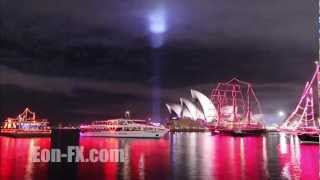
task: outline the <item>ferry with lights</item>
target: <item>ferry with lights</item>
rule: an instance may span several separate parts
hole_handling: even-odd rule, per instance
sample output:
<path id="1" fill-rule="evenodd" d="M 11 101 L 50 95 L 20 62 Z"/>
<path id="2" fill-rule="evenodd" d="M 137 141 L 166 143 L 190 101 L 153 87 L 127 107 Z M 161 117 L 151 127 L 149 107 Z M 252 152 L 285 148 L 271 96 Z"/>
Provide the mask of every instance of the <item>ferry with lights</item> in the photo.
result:
<path id="1" fill-rule="evenodd" d="M 101 137 L 105 137 L 126 138 L 160 138 L 164 136 L 169 130 L 162 125 L 157 123 L 149 123 L 144 120 L 130 119 L 122 118 L 124 119 L 113 119 L 102 121 L 96 121 L 89 125 L 80 125 L 80 136 Z"/>
<path id="2" fill-rule="evenodd" d="M 19 137 L 49 137 L 51 134 L 51 129 L 49 125 L 48 126 L 49 123 L 47 119 L 40 119 L 36 117 L 36 113 L 31 111 L 28 107 L 24 111 L 15 118 L 7 118 L 4 122 L 0 129 L 0 135 L 4 136 Z"/>

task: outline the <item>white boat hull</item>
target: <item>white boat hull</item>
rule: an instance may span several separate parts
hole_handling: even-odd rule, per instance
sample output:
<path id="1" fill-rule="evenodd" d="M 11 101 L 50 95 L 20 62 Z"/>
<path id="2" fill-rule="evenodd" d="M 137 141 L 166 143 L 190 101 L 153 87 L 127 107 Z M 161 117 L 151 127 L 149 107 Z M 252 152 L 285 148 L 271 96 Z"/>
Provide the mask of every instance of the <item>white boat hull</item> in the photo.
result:
<path id="1" fill-rule="evenodd" d="M 159 131 L 155 132 L 149 131 L 109 131 L 91 132 L 82 132 L 81 131 L 80 136 L 89 137 L 106 137 L 125 138 L 160 138 L 164 136 L 168 131 L 168 130 L 164 131 Z"/>

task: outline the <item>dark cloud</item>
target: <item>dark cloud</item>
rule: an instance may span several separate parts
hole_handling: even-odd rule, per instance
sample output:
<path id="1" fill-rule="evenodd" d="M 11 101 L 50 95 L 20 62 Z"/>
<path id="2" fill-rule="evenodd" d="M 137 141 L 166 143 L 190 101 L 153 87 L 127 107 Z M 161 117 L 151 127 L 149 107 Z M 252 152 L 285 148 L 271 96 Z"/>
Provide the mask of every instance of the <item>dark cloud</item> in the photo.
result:
<path id="1" fill-rule="evenodd" d="M 234 77 L 254 83 L 265 111 L 272 114 L 279 108 L 288 111 L 293 107 L 305 81 L 311 77 L 313 69 L 313 62 L 317 57 L 317 5 L 316 1 L 284 0 L 254 1 L 250 0 L 238 1 L 234 0 L 172 1 L 132 1 L 72 0 L 66 1 L 32 0 L 19 2 L 6 0 L 0 0 L 0 79 L 1 95 L 5 101 L 0 110 L 3 114 L 14 113 L 23 106 L 29 104 L 59 120 L 67 118 L 78 120 L 100 118 L 107 116 L 113 116 L 128 108 L 135 110 L 137 115 L 143 117 L 151 115 L 152 93 L 155 83 L 159 83 L 161 91 L 161 103 L 178 101 L 179 96 L 189 96 L 189 88 L 196 88 L 209 95 L 212 88 L 218 81 L 226 81 Z M 152 41 L 155 35 L 150 32 L 150 15 L 160 10 L 165 16 L 166 32 L 161 35 L 163 42 L 157 49 L 153 48 Z M 64 111 L 60 113 L 51 109 L 59 105 Z"/>
<path id="2" fill-rule="evenodd" d="M 112 94 L 120 94 L 143 98 L 150 97 L 150 93 L 151 91 L 150 87 L 146 86 L 142 84 L 126 82 L 124 83 L 120 82 L 108 81 L 99 81 L 77 78 L 55 77 L 41 76 L 30 74 L 22 73 L 13 69 L 11 69 L 5 66 L 0 66 L 1 80 L 0 85 L 11 85 L 18 86 L 24 89 L 28 89 L 42 92 L 51 93 L 58 93 L 63 94 L 69 96 L 73 96 L 83 89 L 86 90 L 91 90 L 97 92 L 107 93 Z M 162 89 L 165 96 L 169 97 L 175 94 L 174 90 L 170 91 L 171 90 Z"/>
<path id="3" fill-rule="evenodd" d="M 3 114 L 12 115 L 10 112 L 15 112 L 12 107 L 18 107 L 21 109 L 25 106 L 33 107 L 44 112 L 52 117 L 57 121 L 61 121 L 71 117 L 70 122 L 78 121 L 93 120 L 99 118 L 112 117 L 120 116 L 122 111 L 127 109 L 136 110 L 135 115 L 145 118 L 150 117 L 151 95 L 152 88 L 139 84 L 125 82 L 123 83 L 107 81 L 95 81 L 86 79 L 39 76 L 20 72 L 2 65 L 0 68 L 1 76 L 0 86 L 2 90 L 1 93 L 3 105 L 1 109 Z M 272 116 L 269 122 L 275 122 L 274 115 L 279 109 L 288 112 L 292 109 L 297 97 L 302 90 L 299 84 L 291 83 L 264 83 L 262 84 L 254 84 L 255 90 L 263 105 L 263 111 Z M 162 95 L 161 96 L 162 102 L 179 103 L 179 97 L 185 97 L 190 98 L 190 89 L 196 89 L 202 91 L 210 97 L 211 91 L 216 84 L 209 83 L 205 84 L 197 84 L 180 88 L 168 89 L 161 88 Z M 163 114 L 166 110 L 162 108 Z"/>
<path id="4" fill-rule="evenodd" d="M 31 36 L 38 39 L 64 40 L 68 36 L 72 36 L 72 39 L 86 41 L 93 41 L 107 43 L 111 41 L 116 43 L 128 42 L 135 38 L 143 37 L 149 35 L 148 24 L 149 26 L 148 18 L 150 14 L 160 8 L 164 11 L 166 22 L 168 29 L 166 37 L 170 41 L 187 41 L 193 43 L 208 45 L 219 45 L 224 44 L 249 42 L 264 43 L 264 45 L 288 45 L 293 43 L 300 48 L 305 48 L 316 41 L 317 3 L 312 1 L 303 2 L 298 0 L 270 1 L 249 1 L 251 0 L 239 1 L 232 0 L 226 1 L 219 0 L 213 1 L 208 0 L 200 1 L 193 0 L 188 2 L 180 1 L 107 1 L 95 0 L 91 1 L 73 0 L 66 1 L 32 0 L 24 3 L 4 0 L 0 10 L 2 18 L 2 34 L 10 37 L 19 38 L 26 38 L 26 36 Z M 92 32 L 87 35 L 86 32 Z"/>

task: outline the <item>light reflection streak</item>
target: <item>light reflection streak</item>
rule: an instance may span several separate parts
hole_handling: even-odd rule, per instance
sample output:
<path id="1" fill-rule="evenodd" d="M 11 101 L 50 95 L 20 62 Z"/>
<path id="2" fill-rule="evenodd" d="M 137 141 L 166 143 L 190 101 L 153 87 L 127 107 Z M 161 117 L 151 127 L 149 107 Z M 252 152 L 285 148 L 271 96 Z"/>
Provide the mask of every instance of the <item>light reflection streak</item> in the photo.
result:
<path id="1" fill-rule="evenodd" d="M 139 178 L 140 180 L 144 180 L 145 178 L 145 162 L 144 158 L 145 160 L 145 155 L 143 153 L 140 155 L 139 164 L 139 168 L 138 166 L 139 170 Z"/>
<path id="2" fill-rule="evenodd" d="M 235 156 L 237 153 L 236 149 L 235 148 L 235 138 L 233 137 L 232 136 L 229 140 L 229 148 L 231 153 L 229 157 L 229 162 L 234 162 L 235 160 Z M 232 167 L 232 164 L 228 164 L 231 166 L 229 169 L 229 170 L 233 177 L 236 176 L 235 168 L 230 168 Z"/>
<path id="3" fill-rule="evenodd" d="M 246 167 L 245 160 L 245 151 L 244 138 L 241 138 L 240 141 L 240 154 L 241 162 L 240 160 L 241 166 L 241 179 L 245 179 L 245 176 L 243 172 L 245 172 L 245 165 Z"/>
<path id="4" fill-rule="evenodd" d="M 286 154 L 288 152 L 287 145 L 286 134 L 282 133 L 278 134 L 280 135 L 280 140 L 279 144 L 280 148 L 280 153 L 282 154 Z"/>
<path id="5" fill-rule="evenodd" d="M 295 180 L 301 179 L 301 175 L 300 160 L 300 150 L 299 152 L 300 145 L 295 143 L 297 138 L 297 136 L 292 136 L 294 135 L 290 136 L 290 148 L 291 158 L 291 162 L 287 164 L 292 171 L 293 177 L 293 179 L 297 179 Z"/>
<path id="6" fill-rule="evenodd" d="M 124 143 L 124 148 L 125 154 L 126 154 L 124 163 L 123 172 L 124 177 L 126 177 L 126 179 L 130 179 L 131 178 L 130 175 L 130 152 L 129 154 L 130 150 L 130 147 L 128 143 Z"/>
<path id="7" fill-rule="evenodd" d="M 268 161 L 267 150 L 267 146 L 266 137 L 264 136 L 262 140 L 262 147 L 263 145 L 262 149 L 263 159 L 263 164 L 264 170 L 266 173 L 266 177 L 270 178 L 268 177 L 270 177 L 268 166 Z"/>
<path id="8" fill-rule="evenodd" d="M 212 140 L 209 132 L 204 138 L 201 144 L 202 148 L 202 153 L 204 157 L 203 156 L 204 160 L 205 161 L 201 161 L 201 169 L 199 169 L 203 172 L 200 174 L 204 174 L 208 176 L 212 175 L 211 174 L 212 164 L 212 159 L 214 155 L 212 152 L 215 147 L 215 141 Z"/>
<path id="9" fill-rule="evenodd" d="M 188 143 L 188 147 L 187 145 L 188 150 L 187 159 L 189 163 L 189 168 L 188 170 L 189 176 L 192 176 L 195 172 L 197 168 L 196 165 L 197 167 L 196 156 L 197 156 L 196 152 L 198 147 L 196 145 L 197 136 L 196 135 L 198 134 L 194 133 L 190 133 L 189 135 L 190 141 Z"/>
<path id="10" fill-rule="evenodd" d="M 26 170 L 25 179 L 28 180 L 32 180 L 33 169 L 32 156 L 33 151 L 34 147 L 34 139 L 31 139 L 29 144 L 28 151 L 28 157 L 26 165 Z"/>

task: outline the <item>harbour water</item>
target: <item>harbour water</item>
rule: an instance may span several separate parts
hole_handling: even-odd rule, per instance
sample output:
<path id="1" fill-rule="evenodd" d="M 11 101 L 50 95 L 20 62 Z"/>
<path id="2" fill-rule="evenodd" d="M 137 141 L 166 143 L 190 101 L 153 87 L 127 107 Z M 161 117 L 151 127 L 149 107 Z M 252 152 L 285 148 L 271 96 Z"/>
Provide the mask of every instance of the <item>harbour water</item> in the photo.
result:
<path id="1" fill-rule="evenodd" d="M 159 139 L 126 139 L 81 137 L 79 141 L 79 145 L 84 147 L 85 153 L 92 148 L 100 149 L 107 148 L 122 148 L 126 153 L 126 157 L 124 162 L 103 162 L 60 163 L 32 162 L 32 151 L 34 147 L 39 146 L 42 148 L 51 148 L 51 138 L 18 138 L 0 137 L 0 180 L 25 179 L 29 180 L 36 179 L 46 180 L 49 179 L 80 179 L 84 180 L 89 179 L 163 179 L 219 179 L 237 180 L 244 179 L 256 180 L 265 179 L 299 179 L 306 180 L 319 179 L 319 146 L 315 144 L 300 144 L 298 138 L 294 136 L 287 136 L 283 134 L 272 133 L 259 137 L 239 137 L 223 136 L 217 135 L 213 136 L 209 133 L 170 133 L 165 138 Z"/>

